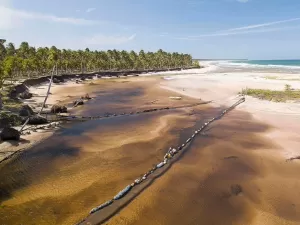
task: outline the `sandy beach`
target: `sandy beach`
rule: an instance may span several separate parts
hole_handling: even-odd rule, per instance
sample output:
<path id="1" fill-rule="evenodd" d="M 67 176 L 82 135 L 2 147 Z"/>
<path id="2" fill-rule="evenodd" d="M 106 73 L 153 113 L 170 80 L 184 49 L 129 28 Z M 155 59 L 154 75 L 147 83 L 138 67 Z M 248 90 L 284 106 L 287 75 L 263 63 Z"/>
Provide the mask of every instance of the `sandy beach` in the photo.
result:
<path id="1" fill-rule="evenodd" d="M 283 90 L 286 83 L 296 89 L 300 88 L 298 74 L 268 70 L 263 73 L 253 70 L 238 71 L 221 68 L 208 61 L 205 68 L 182 71 L 143 75 L 139 77 L 91 80 L 79 85 L 73 81 L 52 87 L 48 105 L 59 103 L 69 105 L 73 100 L 87 93 L 94 98 L 84 105 L 74 109 L 69 106 L 70 114 L 92 116 L 108 113 L 120 113 L 154 108 L 178 106 L 208 101 L 214 101 L 209 104 L 139 115 L 65 124 L 55 131 L 33 133 L 24 137 L 24 143 L 15 146 L 2 142 L 0 146 L 14 151 L 23 148 L 33 147 L 0 165 L 0 224 L 74 224 L 84 219 L 92 208 L 106 201 L 161 159 L 169 147 L 181 143 L 194 129 L 217 115 L 225 108 L 234 103 L 239 92 L 244 88 L 260 88 L 276 90 Z M 100 213 L 81 224 L 156 224 L 216 224 L 275 225 L 288 224 L 295 225 L 300 223 L 300 183 L 299 178 L 300 160 L 286 161 L 288 158 L 300 156 L 300 106 L 299 102 L 278 103 L 261 100 L 247 96 L 246 101 L 220 120 L 213 123 L 205 133 L 195 139 L 186 152 L 161 176 L 138 193 L 133 193 L 131 201 L 119 203 L 117 213 L 112 210 L 105 213 L 111 214 L 109 220 L 102 221 Z M 42 102 L 47 83 L 29 90 L 36 95 L 27 104 L 36 105 Z M 235 195 L 232 190 L 238 185 L 242 189 L 241 194 Z M 169 96 L 180 96 L 182 100 L 172 100 Z M 39 142 L 42 137 L 47 139 Z"/>

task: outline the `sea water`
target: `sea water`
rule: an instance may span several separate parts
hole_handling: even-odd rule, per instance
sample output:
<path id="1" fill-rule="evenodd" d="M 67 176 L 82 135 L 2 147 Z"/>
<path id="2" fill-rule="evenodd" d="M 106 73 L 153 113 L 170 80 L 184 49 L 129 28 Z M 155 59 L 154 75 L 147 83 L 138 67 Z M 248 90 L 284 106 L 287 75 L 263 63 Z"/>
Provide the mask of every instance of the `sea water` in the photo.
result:
<path id="1" fill-rule="evenodd" d="M 224 61 L 220 62 L 220 65 L 227 66 L 239 67 L 246 68 L 262 68 L 260 69 L 267 68 L 275 68 L 281 69 L 279 68 L 286 69 L 300 69 L 300 60 L 296 60 L 295 59 L 291 60 L 236 60 Z"/>

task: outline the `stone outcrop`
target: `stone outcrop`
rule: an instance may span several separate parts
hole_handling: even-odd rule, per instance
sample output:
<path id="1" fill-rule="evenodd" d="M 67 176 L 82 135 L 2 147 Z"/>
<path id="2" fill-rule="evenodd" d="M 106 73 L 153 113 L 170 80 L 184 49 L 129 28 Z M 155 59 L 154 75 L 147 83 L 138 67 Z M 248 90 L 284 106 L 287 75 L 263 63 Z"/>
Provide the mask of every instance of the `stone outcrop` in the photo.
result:
<path id="1" fill-rule="evenodd" d="M 79 105 L 84 105 L 84 104 L 83 100 L 75 100 L 73 103 L 74 108 L 75 107 Z"/>
<path id="2" fill-rule="evenodd" d="M 52 82 L 56 84 L 61 82 L 56 78 L 53 78 L 53 81 Z"/>
<path id="3" fill-rule="evenodd" d="M 0 118 L 0 129 L 3 128 L 11 126 L 10 125 L 10 119 L 8 118 Z"/>
<path id="4" fill-rule="evenodd" d="M 5 127 L 2 131 L 0 135 L 2 141 L 13 140 L 18 140 L 16 141 L 20 140 L 20 135 L 19 131 L 13 128 L 9 127 Z"/>
<path id="5" fill-rule="evenodd" d="M 38 115 L 35 115 L 31 117 L 30 116 L 28 124 L 33 125 L 39 125 L 48 123 L 47 119 L 43 117 Z"/>
<path id="6" fill-rule="evenodd" d="M 27 105 L 23 105 L 20 110 L 19 112 L 19 116 L 23 116 L 23 117 L 27 116 L 31 116 L 34 115 L 34 112 L 31 107 Z"/>
<path id="7" fill-rule="evenodd" d="M 19 94 L 19 98 L 24 99 L 28 99 L 32 98 L 33 95 L 31 95 L 33 94 L 28 91 L 24 91 L 26 92 L 23 92 Z"/>
<path id="8" fill-rule="evenodd" d="M 67 113 L 67 107 L 63 105 L 53 105 L 51 109 L 51 113 L 55 113 L 53 114 L 58 113 Z"/>
<path id="9" fill-rule="evenodd" d="M 93 99 L 88 95 L 90 94 L 85 94 L 85 95 L 80 98 L 83 99 L 88 100 Z"/>

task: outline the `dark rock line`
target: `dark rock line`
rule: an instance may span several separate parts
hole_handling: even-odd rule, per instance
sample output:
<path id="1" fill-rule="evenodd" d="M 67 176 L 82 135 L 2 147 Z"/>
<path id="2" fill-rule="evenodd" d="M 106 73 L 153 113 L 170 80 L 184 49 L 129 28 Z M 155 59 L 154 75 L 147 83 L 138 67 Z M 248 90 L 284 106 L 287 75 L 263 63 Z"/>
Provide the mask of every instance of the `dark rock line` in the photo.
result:
<path id="1" fill-rule="evenodd" d="M 135 114 L 149 113 L 159 111 L 177 109 L 184 108 L 188 108 L 211 103 L 213 101 L 206 101 L 208 102 L 204 102 L 186 105 L 173 107 L 167 107 L 159 108 L 147 109 L 142 111 L 138 111 L 134 112 L 117 114 L 109 113 L 103 116 L 102 115 L 96 116 L 82 116 L 78 115 L 70 116 L 57 115 L 59 119 L 57 120 L 65 120 L 69 121 L 78 120 L 90 120 L 107 118 L 124 116 L 137 115 Z"/>
<path id="2" fill-rule="evenodd" d="M 196 136 L 197 135 L 202 135 L 202 131 L 206 128 L 213 122 L 220 119 L 226 114 L 237 106 L 245 102 L 245 98 L 243 97 L 240 99 L 234 104 L 228 108 L 222 111 L 222 113 L 218 116 L 213 118 L 207 122 L 202 125 L 198 130 L 194 131 L 194 132 L 191 137 L 186 140 L 186 142 L 176 148 L 170 148 L 165 155 L 162 162 L 160 162 L 141 177 L 137 178 L 134 182 L 127 186 L 111 199 L 100 205 L 94 208 L 90 211 L 90 215 L 101 210 L 111 205 L 116 201 L 117 201 L 127 195 L 135 186 L 140 184 L 144 181 L 146 180 L 149 175 L 154 173 L 157 170 L 165 166 L 168 162 L 170 160 L 180 151 L 185 150 L 185 148 Z M 236 195 L 240 193 L 243 190 L 239 187 L 233 187 L 232 190 Z M 82 224 L 87 218 L 78 223 L 78 224 Z"/>

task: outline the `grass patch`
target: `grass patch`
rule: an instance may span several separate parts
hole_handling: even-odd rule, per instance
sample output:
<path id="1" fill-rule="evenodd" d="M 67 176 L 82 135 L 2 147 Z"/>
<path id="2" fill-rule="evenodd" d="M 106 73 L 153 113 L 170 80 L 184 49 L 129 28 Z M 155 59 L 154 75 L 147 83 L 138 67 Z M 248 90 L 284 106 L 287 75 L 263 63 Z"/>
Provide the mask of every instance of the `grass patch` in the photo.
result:
<path id="1" fill-rule="evenodd" d="M 264 100 L 272 101 L 277 102 L 285 102 L 289 100 L 293 101 L 300 100 L 300 90 L 291 90 L 291 88 L 289 85 L 285 85 L 285 89 L 281 91 L 274 90 L 260 89 L 243 89 L 239 94 L 247 95 L 250 96 Z"/>
<path id="2" fill-rule="evenodd" d="M 22 102 L 18 99 L 13 99 L 9 97 L 9 93 L 11 89 L 11 87 L 8 87 L 1 90 L 3 106 L 4 111 L 5 110 L 14 111 L 14 112 L 19 110 L 21 108 L 22 104 Z"/>
<path id="3" fill-rule="evenodd" d="M 277 80 L 278 77 L 276 76 L 266 76 L 263 78 L 273 80 Z"/>
<path id="4" fill-rule="evenodd" d="M 8 122 L 10 126 L 18 126 L 22 124 L 22 119 L 19 115 L 10 113 L 11 112 L 0 112 L 0 119 L 7 119 Z"/>
<path id="5" fill-rule="evenodd" d="M 288 81 L 300 81 L 300 78 L 280 78 L 277 76 L 264 76 L 265 79 L 272 80 Z"/>

